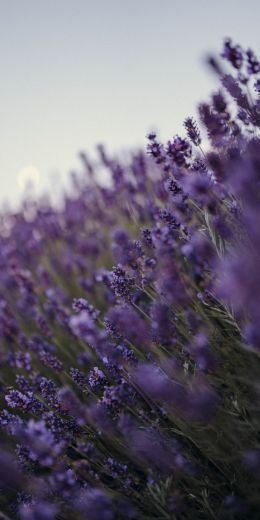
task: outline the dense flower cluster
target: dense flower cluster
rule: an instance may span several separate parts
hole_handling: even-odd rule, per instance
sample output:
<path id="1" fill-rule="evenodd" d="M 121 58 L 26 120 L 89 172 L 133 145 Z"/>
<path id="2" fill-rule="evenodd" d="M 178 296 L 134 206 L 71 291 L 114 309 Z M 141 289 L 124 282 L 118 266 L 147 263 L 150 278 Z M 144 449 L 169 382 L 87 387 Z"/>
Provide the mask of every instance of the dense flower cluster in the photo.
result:
<path id="1" fill-rule="evenodd" d="M 156 520 L 259 519 L 260 441 L 259 437 L 260 369 L 260 86 L 260 64 L 251 49 L 246 51 L 228 39 L 222 52 L 223 64 L 212 57 L 209 62 L 219 78 L 219 89 L 199 109 L 200 124 L 190 117 L 185 120 L 186 137 L 174 136 L 164 146 L 153 132 L 148 137 L 148 153 L 137 152 L 123 163 L 107 154 L 103 147 L 99 147 L 99 165 L 92 165 L 85 154 L 80 154 L 86 173 L 73 177 L 72 196 L 65 196 L 62 209 L 55 209 L 46 199 L 36 202 L 28 199 L 18 213 L 0 215 L 0 361 L 1 365 L 0 456 L 0 517 L 4 519 L 37 520 Z M 106 187 L 96 182 L 95 168 L 106 169 L 112 182 Z"/>

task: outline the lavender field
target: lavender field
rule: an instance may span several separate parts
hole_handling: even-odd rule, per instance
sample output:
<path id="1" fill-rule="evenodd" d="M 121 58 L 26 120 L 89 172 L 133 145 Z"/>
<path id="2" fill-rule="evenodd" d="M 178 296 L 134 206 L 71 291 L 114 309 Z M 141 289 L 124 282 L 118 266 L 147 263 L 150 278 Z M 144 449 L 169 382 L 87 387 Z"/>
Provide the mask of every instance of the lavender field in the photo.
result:
<path id="1" fill-rule="evenodd" d="M 74 175 L 70 195 L 65 195 L 61 210 L 44 199 L 34 202 L 30 197 L 16 213 L 1 212 L 0 220 L 0 372 L 1 398 L 0 421 L 0 520 L 207 520 L 260 519 L 260 511 L 260 130 L 260 63 L 252 50 L 244 49 L 227 38 L 219 56 L 208 58 L 208 64 L 216 79 L 216 89 L 198 108 L 197 121 L 187 116 L 182 133 L 161 144 L 155 132 L 147 135 L 147 151 L 133 153 L 123 161 L 109 155 L 103 146 L 98 146 L 98 164 L 92 164 L 86 154 L 81 155 L 85 175 Z M 97 181 L 97 168 L 108 175 L 111 181 L 105 186 Z"/>

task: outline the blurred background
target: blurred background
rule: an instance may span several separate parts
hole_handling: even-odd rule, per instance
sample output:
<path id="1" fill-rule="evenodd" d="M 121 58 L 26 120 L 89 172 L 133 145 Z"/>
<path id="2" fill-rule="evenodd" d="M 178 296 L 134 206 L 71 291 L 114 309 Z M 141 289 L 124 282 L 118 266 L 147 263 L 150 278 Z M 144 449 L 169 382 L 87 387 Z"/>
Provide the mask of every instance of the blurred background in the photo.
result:
<path id="1" fill-rule="evenodd" d="M 228 35 L 245 47 L 251 46 L 259 55 L 260 47 L 260 35 L 259 26 L 260 4 L 258 0 L 219 0 L 215 2 L 208 0 L 181 0 L 21 0 L 0 0 L 0 52 L 1 74 L 0 105 L 0 204 L 10 203 L 16 206 L 26 185 L 33 181 L 37 193 L 51 187 L 54 191 L 60 180 L 65 187 L 68 172 L 82 169 L 77 154 L 83 149 L 95 158 L 95 144 L 105 143 L 109 152 L 123 152 L 131 148 L 146 147 L 146 133 L 154 128 L 164 141 L 179 132 L 183 133 L 182 120 L 189 115 L 196 115 L 196 103 L 206 99 L 215 86 L 215 79 L 205 67 L 204 58 L 207 53 L 216 53 L 221 50 L 223 38 Z"/>

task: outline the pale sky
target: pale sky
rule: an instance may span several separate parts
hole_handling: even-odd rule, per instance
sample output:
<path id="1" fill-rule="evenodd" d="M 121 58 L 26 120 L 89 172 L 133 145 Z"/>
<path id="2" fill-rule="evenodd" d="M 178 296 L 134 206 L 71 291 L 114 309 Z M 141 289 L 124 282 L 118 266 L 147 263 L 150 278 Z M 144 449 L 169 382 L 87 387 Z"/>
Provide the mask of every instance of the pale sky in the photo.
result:
<path id="1" fill-rule="evenodd" d="M 47 186 L 50 178 L 59 176 L 64 183 L 69 171 L 80 169 L 77 152 L 85 149 L 94 157 L 96 143 L 104 142 L 111 153 L 145 145 L 147 131 L 157 129 L 162 139 L 166 140 L 182 130 L 183 119 L 188 115 L 194 115 L 197 103 L 205 99 L 214 88 L 215 80 L 203 65 L 203 57 L 210 51 L 217 52 L 221 49 L 223 38 L 228 35 L 246 47 L 250 46 L 260 55 L 260 1 L 256 0 L 178 0 L 0 0 L 0 52 L 1 74 L 0 103 L 0 203 L 6 200 L 13 202 L 18 200 L 23 182 L 20 171 L 29 166 L 37 172 L 38 184 Z"/>

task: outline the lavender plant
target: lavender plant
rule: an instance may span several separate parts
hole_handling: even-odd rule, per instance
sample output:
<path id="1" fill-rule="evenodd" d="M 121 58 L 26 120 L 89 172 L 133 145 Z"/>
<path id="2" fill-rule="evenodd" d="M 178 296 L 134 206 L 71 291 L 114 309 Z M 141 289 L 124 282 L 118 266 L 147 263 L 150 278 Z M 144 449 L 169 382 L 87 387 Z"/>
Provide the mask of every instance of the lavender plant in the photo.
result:
<path id="1" fill-rule="evenodd" d="M 208 101 L 199 106 L 199 124 L 189 117 L 184 122 L 186 137 L 176 136 L 163 145 L 154 133 L 148 135 L 147 153 L 139 152 L 123 163 L 99 147 L 99 165 L 92 165 L 85 154 L 80 154 L 86 173 L 74 177 L 72 194 L 64 196 L 63 209 L 55 209 L 47 200 L 34 202 L 28 199 L 16 214 L 2 213 L 0 225 L 0 335 L 1 387 L 0 518 L 7 520 L 119 520 L 260 519 L 259 483 L 260 475 L 259 405 L 260 341 L 260 96 L 260 64 L 254 53 L 226 40 L 222 54 L 223 64 L 212 57 L 208 61 L 218 77 L 219 88 Z M 110 174 L 111 184 L 106 188 L 97 182 L 95 171 L 101 167 Z"/>

